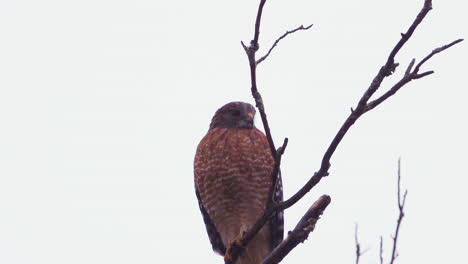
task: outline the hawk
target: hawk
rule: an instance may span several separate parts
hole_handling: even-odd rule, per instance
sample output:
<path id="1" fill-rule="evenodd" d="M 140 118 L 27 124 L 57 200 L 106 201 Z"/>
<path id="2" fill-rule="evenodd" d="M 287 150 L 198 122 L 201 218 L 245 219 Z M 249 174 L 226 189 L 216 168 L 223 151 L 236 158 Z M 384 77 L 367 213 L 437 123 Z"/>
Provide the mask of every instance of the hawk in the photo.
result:
<path id="1" fill-rule="evenodd" d="M 269 200 L 283 201 L 281 178 L 279 176 L 277 183 L 272 184 L 272 172 L 274 165 L 274 160 L 266 136 L 254 126 L 255 109 L 252 105 L 242 102 L 231 102 L 218 109 L 212 119 L 207 133 L 198 145 L 194 162 L 195 187 L 199 205 L 213 250 L 222 255 L 226 254 L 226 249 L 254 224 L 263 213 Z M 283 212 L 273 214 L 265 225 L 248 244 L 235 264 L 259 264 L 274 248 L 283 238 Z M 271 188 L 275 188 L 274 197 L 269 197 Z"/>

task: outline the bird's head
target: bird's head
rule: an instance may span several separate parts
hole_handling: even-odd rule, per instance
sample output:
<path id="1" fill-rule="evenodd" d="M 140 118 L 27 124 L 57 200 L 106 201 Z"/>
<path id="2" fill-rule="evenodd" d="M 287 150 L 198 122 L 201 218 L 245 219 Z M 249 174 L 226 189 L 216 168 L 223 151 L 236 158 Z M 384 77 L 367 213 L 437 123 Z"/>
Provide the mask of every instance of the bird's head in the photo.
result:
<path id="1" fill-rule="evenodd" d="M 255 127 L 254 124 L 255 108 L 250 104 L 242 102 L 231 102 L 218 109 L 213 117 L 210 125 L 210 129 L 215 128 L 231 128 L 250 129 Z"/>

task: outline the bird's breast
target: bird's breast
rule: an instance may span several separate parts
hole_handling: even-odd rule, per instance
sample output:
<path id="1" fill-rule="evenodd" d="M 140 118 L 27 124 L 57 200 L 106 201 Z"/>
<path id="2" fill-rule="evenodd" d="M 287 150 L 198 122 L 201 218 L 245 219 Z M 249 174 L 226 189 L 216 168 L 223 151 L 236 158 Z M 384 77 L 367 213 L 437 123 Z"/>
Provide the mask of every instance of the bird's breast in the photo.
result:
<path id="1" fill-rule="evenodd" d="M 246 129 L 214 128 L 209 131 L 199 144 L 195 159 L 195 182 L 204 206 L 214 223 L 224 223 L 234 225 L 233 221 L 242 222 L 251 222 L 256 220 L 261 214 L 265 208 L 268 198 L 269 191 L 272 186 L 271 179 L 271 173 L 273 169 L 274 163 L 267 140 L 264 134 L 257 129 Z"/>

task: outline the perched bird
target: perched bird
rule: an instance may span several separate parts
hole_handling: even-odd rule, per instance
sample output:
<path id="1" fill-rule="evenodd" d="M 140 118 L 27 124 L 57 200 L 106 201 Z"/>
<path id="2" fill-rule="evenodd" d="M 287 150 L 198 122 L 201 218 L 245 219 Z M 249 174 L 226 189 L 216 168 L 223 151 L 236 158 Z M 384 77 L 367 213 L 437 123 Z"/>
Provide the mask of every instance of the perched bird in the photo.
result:
<path id="1" fill-rule="evenodd" d="M 224 255 L 231 243 L 241 238 L 242 234 L 248 230 L 263 213 L 269 200 L 282 201 L 282 189 L 281 178 L 273 185 L 272 180 L 272 172 L 274 165 L 274 160 L 266 136 L 254 126 L 255 109 L 252 105 L 242 102 L 231 102 L 218 109 L 213 117 L 208 131 L 197 147 L 194 164 L 195 187 L 199 205 L 213 250 L 218 253 Z M 281 212 L 274 214 L 246 247 L 235 264 L 259 264 L 283 238 L 283 216 Z M 275 188 L 274 197 L 269 197 L 271 188 Z"/>

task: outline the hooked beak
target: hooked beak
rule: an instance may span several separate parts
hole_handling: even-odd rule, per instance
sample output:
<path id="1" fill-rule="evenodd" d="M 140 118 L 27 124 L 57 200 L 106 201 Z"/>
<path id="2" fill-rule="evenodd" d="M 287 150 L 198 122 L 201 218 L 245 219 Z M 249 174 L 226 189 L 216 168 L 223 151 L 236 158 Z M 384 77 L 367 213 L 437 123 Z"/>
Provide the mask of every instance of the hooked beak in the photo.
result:
<path id="1" fill-rule="evenodd" d="M 239 127 L 242 128 L 253 128 L 254 126 L 254 114 L 252 112 L 248 112 L 246 118 L 239 121 Z"/>

